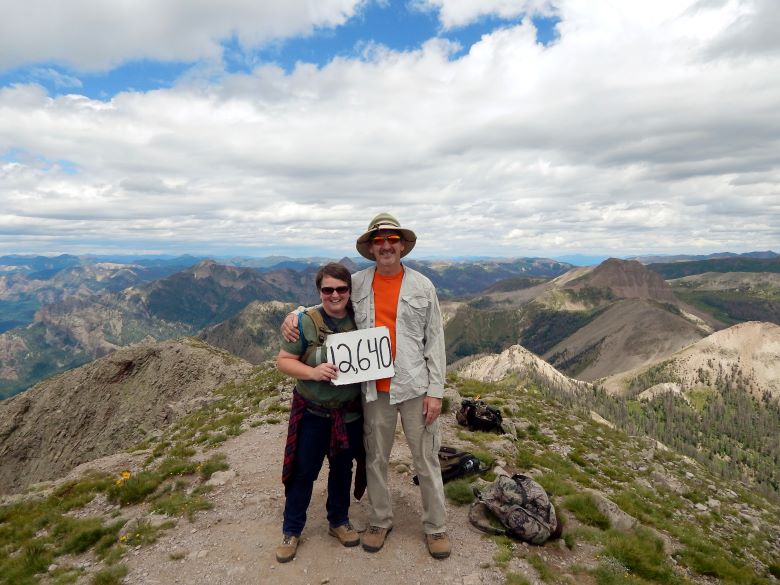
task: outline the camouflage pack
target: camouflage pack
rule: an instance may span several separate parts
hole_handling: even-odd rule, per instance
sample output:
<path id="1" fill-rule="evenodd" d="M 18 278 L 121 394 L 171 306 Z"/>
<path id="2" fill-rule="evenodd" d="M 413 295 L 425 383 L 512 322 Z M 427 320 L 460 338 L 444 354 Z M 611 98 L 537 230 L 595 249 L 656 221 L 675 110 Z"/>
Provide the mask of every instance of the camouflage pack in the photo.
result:
<path id="1" fill-rule="evenodd" d="M 560 536 L 560 528 L 554 507 L 543 487 L 529 477 L 517 474 L 512 476 L 500 475 L 478 495 L 478 500 L 472 507 L 469 518 L 476 527 L 488 532 L 507 535 L 532 544 L 542 544 L 552 537 L 556 538 Z M 502 528 L 496 528 L 490 525 L 484 515 L 484 509 L 488 510 L 502 523 Z"/>

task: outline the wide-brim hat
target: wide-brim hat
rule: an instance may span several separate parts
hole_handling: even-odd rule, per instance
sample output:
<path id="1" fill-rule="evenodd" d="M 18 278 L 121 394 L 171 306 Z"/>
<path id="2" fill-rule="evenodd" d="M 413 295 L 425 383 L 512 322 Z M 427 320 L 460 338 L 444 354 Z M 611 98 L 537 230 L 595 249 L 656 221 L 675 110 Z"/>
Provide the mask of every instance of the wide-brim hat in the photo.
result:
<path id="1" fill-rule="evenodd" d="M 375 257 L 370 253 L 371 239 L 376 231 L 380 230 L 393 230 L 400 233 L 404 242 L 404 249 L 401 253 L 401 258 L 410 253 L 415 246 L 417 237 L 413 231 L 402 227 L 396 218 L 387 212 L 384 212 L 379 214 L 371 220 L 365 233 L 358 238 L 356 244 L 357 251 L 365 258 L 375 261 Z"/>

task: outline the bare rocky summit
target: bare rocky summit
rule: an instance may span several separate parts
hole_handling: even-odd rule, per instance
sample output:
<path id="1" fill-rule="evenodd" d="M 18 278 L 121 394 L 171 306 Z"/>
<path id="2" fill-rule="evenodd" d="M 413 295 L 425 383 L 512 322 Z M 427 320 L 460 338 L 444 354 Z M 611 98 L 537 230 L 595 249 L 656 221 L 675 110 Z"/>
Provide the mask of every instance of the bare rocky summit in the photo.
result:
<path id="1" fill-rule="evenodd" d="M 460 371 L 461 376 L 487 382 L 493 382 L 498 381 L 511 374 L 516 374 L 522 377 L 527 377 L 546 386 L 559 389 L 574 391 L 587 388 L 590 384 L 569 378 L 559 372 L 549 364 L 531 352 L 519 345 L 514 345 L 499 354 L 494 354 L 478 358 L 462 367 Z"/>
<path id="2" fill-rule="evenodd" d="M 0 492 L 17 490 L 32 483 L 60 476 L 79 464 L 126 448 L 210 399 L 212 390 L 229 382 L 244 379 L 253 367 L 247 362 L 195 339 L 181 339 L 126 348 L 100 359 L 42 382 L 25 392 L 0 403 Z"/>
<path id="3" fill-rule="evenodd" d="M 608 378 L 605 382 L 604 387 L 613 392 L 622 392 L 628 380 L 633 379 L 652 368 L 657 371 L 656 378 L 647 378 L 656 383 L 674 383 L 685 391 L 698 387 L 711 387 L 719 379 L 731 379 L 735 382 L 739 381 L 758 399 L 766 392 L 776 399 L 780 399 L 780 326 L 772 323 L 758 322 L 746 322 L 716 332 L 668 357 L 641 368 L 631 370 Z"/>

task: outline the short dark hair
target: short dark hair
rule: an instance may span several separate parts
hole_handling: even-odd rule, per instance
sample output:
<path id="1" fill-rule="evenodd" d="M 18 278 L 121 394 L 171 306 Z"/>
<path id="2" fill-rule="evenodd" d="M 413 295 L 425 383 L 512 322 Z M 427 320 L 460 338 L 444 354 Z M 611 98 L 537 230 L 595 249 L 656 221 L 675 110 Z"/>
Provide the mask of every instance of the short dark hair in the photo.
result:
<path id="1" fill-rule="evenodd" d="M 347 283 L 351 291 L 352 285 L 351 274 L 346 267 L 339 263 L 332 262 L 321 266 L 317 273 L 315 280 L 316 286 L 319 291 L 324 276 L 329 276 Z"/>

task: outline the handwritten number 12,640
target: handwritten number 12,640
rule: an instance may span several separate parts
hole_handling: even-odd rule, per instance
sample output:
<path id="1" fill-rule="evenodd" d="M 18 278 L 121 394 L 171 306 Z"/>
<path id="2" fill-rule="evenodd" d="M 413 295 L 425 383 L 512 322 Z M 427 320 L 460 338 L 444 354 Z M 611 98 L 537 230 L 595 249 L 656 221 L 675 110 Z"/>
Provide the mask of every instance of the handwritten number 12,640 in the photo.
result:
<path id="1" fill-rule="evenodd" d="M 384 336 L 374 339 L 358 340 L 354 356 L 352 349 L 349 345 L 342 343 L 329 347 L 331 363 L 336 364 L 341 373 L 365 371 L 369 369 L 374 365 L 377 369 L 386 368 L 392 364 L 392 355 L 389 336 Z M 336 350 L 338 350 L 339 357 L 343 359 L 337 361 Z M 365 340 L 365 348 L 362 347 Z"/>

